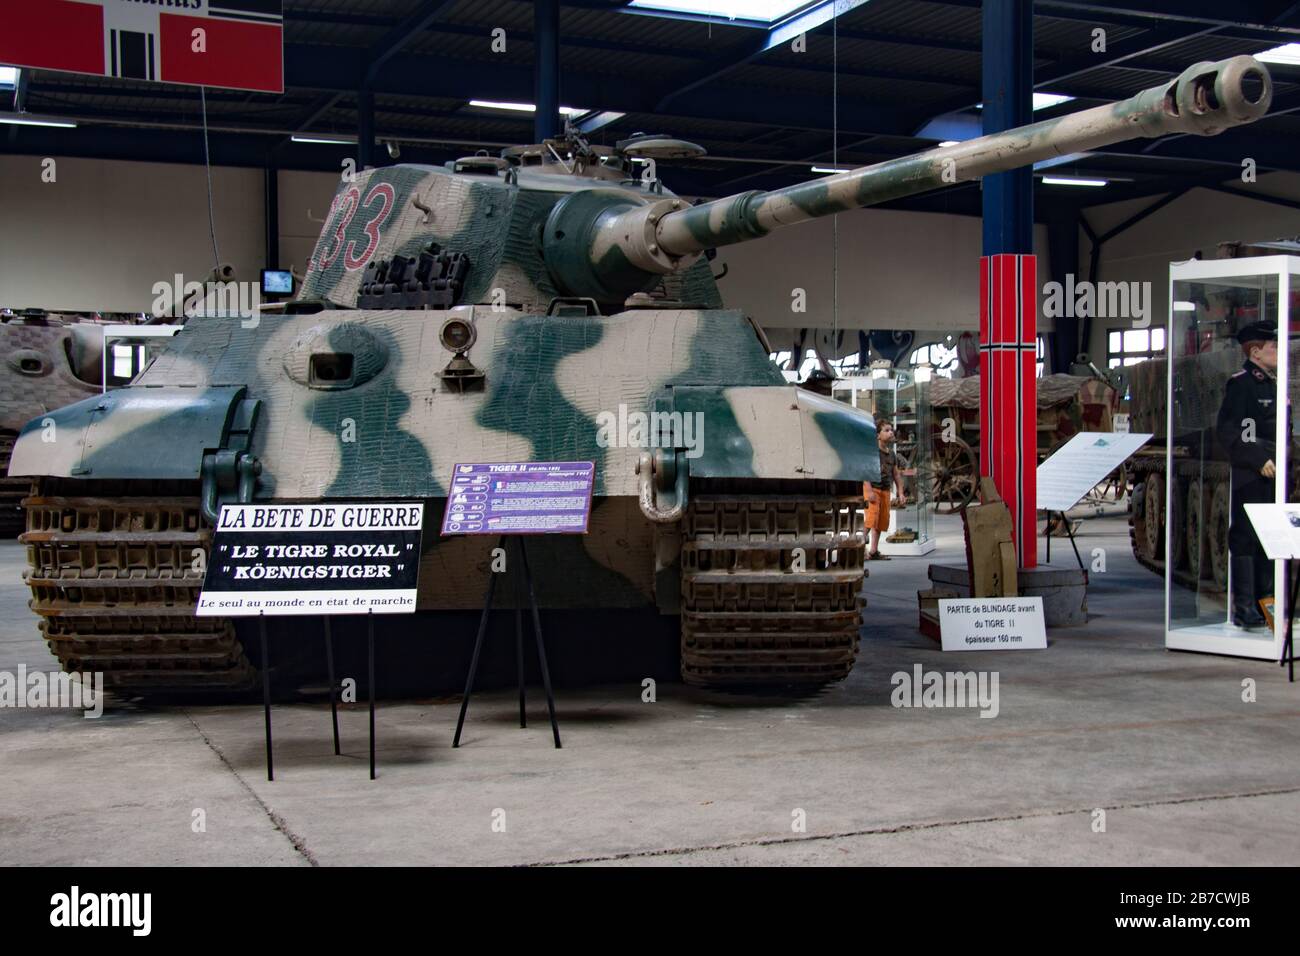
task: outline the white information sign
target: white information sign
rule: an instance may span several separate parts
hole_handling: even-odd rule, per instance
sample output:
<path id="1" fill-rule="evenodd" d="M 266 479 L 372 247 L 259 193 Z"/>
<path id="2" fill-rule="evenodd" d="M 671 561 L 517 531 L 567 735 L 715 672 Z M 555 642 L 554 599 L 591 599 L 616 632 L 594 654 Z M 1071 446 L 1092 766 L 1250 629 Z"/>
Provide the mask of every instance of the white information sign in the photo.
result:
<path id="1" fill-rule="evenodd" d="M 1244 509 L 1251 521 L 1261 546 L 1271 560 L 1300 558 L 1300 504 L 1246 503 Z"/>
<path id="2" fill-rule="evenodd" d="M 1037 507 L 1042 510 L 1065 511 L 1072 507 L 1152 437 L 1150 433 L 1081 432 L 1074 436 L 1037 468 Z"/>
<path id="3" fill-rule="evenodd" d="M 423 509 L 423 501 L 384 501 L 341 504 L 232 504 L 221 507 L 202 592 L 196 610 L 196 616 L 316 615 L 416 612 Z"/>
<path id="4" fill-rule="evenodd" d="M 1040 649 L 1047 648 L 1042 601 L 1040 596 L 1027 597 L 991 597 L 960 599 L 942 599 L 938 601 L 942 649 L 948 651 Z"/>

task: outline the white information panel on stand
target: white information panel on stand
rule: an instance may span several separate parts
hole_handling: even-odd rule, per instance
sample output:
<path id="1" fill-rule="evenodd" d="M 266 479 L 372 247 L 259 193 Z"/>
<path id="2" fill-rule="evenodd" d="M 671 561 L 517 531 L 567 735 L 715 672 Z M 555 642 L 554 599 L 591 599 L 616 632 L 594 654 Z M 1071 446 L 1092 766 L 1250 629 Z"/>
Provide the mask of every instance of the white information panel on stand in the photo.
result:
<path id="1" fill-rule="evenodd" d="M 1287 560 L 1300 558 L 1300 504 L 1256 503 L 1245 503 L 1244 508 L 1252 524 L 1260 544 L 1270 560 Z"/>
<path id="2" fill-rule="evenodd" d="M 1081 432 L 1075 435 L 1037 468 L 1037 506 L 1040 510 L 1065 511 L 1077 504 L 1090 490 L 1100 483 L 1153 436 L 1148 433 Z"/>

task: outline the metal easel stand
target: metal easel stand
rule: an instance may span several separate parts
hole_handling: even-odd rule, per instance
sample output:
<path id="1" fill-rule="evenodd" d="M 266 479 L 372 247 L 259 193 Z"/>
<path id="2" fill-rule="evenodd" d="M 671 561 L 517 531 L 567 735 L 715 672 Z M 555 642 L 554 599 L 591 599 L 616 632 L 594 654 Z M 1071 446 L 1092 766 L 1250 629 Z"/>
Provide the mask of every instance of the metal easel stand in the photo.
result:
<path id="1" fill-rule="evenodd" d="M 1289 598 L 1285 609 L 1287 617 L 1285 636 L 1281 657 L 1278 665 L 1288 666 L 1288 681 L 1293 683 L 1295 679 L 1294 674 L 1295 657 L 1293 635 L 1295 610 L 1298 594 L 1300 594 L 1300 574 L 1297 575 L 1293 560 L 1288 560 L 1286 567 L 1289 583 Z"/>
<path id="2" fill-rule="evenodd" d="M 523 576 L 515 580 L 516 610 L 516 649 L 519 698 L 520 728 L 526 727 L 523 646 L 522 604 L 520 583 L 526 589 L 531 609 L 540 670 L 547 699 L 548 710 L 555 748 L 562 748 L 555 711 L 552 687 L 544 647 L 539 611 L 523 535 L 501 537 L 497 547 L 505 547 L 511 539 L 516 543 Z M 496 587 L 497 572 L 490 572 L 487 590 L 453 742 L 453 747 L 458 749 L 469 701 L 475 681 Z"/>
<path id="3" fill-rule="evenodd" d="M 1065 528 L 1075 554 L 1080 570 L 1087 572 L 1080 555 L 1072 526 L 1064 511 L 1056 512 Z M 1052 538 L 1051 517 L 1052 512 L 1048 510 L 1047 517 L 1046 548 L 1046 563 L 1051 564 L 1051 542 Z"/>
<path id="4" fill-rule="evenodd" d="M 269 663 L 265 616 L 259 613 L 259 631 L 261 648 L 266 760 L 268 781 L 274 781 Z M 371 780 L 376 779 L 375 734 L 375 678 L 374 655 L 374 612 L 367 611 L 368 655 L 369 727 L 369 775 Z M 335 678 L 334 668 L 332 623 L 330 616 L 324 616 L 324 623 L 326 658 L 335 756 L 341 754 L 337 707 L 339 686 Z"/>

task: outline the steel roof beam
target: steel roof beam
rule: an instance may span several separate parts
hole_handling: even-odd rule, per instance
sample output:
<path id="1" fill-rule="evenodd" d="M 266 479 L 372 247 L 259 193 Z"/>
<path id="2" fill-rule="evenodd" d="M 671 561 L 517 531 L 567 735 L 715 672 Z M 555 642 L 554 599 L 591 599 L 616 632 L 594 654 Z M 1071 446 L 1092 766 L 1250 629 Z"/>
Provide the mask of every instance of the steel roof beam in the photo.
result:
<path id="1" fill-rule="evenodd" d="M 424 0 L 410 14 L 395 25 L 378 41 L 369 48 L 366 55 L 366 68 L 361 86 L 371 87 L 385 64 L 450 5 L 454 0 Z"/>
<path id="2" fill-rule="evenodd" d="M 1140 8 L 1123 2 L 1113 5 L 1085 0 L 1036 0 L 1037 15 L 1084 22 L 1142 26 L 1154 20 L 1194 23 L 1221 28 L 1251 30 L 1271 34 L 1300 34 L 1300 27 L 1291 21 L 1293 0 L 1242 0 L 1226 6 L 1221 0 L 1141 0 Z M 1225 9 L 1235 11 L 1238 16 L 1224 17 Z M 1280 23 L 1274 23 L 1280 17 L 1288 18 Z"/>
<path id="3" fill-rule="evenodd" d="M 667 105 L 685 94 L 714 81 L 733 70 L 754 60 L 771 49 L 792 41 L 802 34 L 822 26 L 862 5 L 868 0 L 823 0 L 823 2 L 784 21 L 769 26 L 763 34 L 747 43 L 738 54 L 707 61 L 689 80 L 661 96 L 655 108 L 655 112 L 664 111 Z"/>

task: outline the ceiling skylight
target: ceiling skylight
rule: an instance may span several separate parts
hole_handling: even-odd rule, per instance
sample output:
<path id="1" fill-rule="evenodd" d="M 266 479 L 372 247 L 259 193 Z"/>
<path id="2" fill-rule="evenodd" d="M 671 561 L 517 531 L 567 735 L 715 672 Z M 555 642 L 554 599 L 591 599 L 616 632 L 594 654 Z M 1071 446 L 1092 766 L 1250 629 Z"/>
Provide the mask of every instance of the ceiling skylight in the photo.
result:
<path id="1" fill-rule="evenodd" d="M 1066 102 L 1072 101 L 1074 97 L 1066 95 L 1034 92 L 1033 95 L 1033 109 L 1035 111 L 1057 105 Z"/>
<path id="2" fill-rule="evenodd" d="M 809 0 L 633 0 L 629 5 L 636 8 L 748 20 L 771 23 L 806 5 Z"/>
<path id="3" fill-rule="evenodd" d="M 1033 92 L 1032 111 L 1036 111 L 1074 100 L 1075 98 L 1067 95 L 1047 93 Z M 976 109 L 983 109 L 984 105 L 982 102 L 976 105 Z"/>
<path id="4" fill-rule="evenodd" d="M 1300 65 L 1300 42 L 1291 42 L 1255 54 L 1255 58 L 1263 62 L 1292 65 Z"/>

